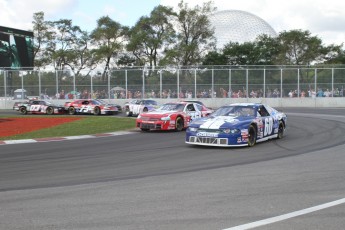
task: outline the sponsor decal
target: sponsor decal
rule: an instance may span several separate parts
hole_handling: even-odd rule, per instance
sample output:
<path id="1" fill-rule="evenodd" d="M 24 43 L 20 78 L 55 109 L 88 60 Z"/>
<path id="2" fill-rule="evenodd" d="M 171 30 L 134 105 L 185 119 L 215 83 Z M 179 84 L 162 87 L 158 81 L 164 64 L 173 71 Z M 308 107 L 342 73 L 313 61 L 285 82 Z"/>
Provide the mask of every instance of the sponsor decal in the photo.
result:
<path id="1" fill-rule="evenodd" d="M 203 137 L 218 137 L 218 133 L 210 133 L 204 132 L 200 132 L 196 134 L 196 136 Z"/>

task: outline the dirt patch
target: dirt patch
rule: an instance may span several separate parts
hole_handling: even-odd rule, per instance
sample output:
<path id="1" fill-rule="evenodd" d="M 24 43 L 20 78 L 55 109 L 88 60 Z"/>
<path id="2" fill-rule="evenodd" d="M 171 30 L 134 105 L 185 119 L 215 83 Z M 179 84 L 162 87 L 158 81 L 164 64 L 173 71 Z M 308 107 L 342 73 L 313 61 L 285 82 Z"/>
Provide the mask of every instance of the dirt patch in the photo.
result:
<path id="1" fill-rule="evenodd" d="M 29 117 L 31 118 L 6 118 L 0 119 L 0 137 L 6 137 L 25 133 L 38 130 L 40 129 L 47 128 L 59 125 L 64 123 L 71 122 L 82 119 L 80 118 L 73 117 L 69 118 L 65 117 L 61 118 L 62 117 L 52 118 L 53 117 L 47 118 L 33 118 Z"/>

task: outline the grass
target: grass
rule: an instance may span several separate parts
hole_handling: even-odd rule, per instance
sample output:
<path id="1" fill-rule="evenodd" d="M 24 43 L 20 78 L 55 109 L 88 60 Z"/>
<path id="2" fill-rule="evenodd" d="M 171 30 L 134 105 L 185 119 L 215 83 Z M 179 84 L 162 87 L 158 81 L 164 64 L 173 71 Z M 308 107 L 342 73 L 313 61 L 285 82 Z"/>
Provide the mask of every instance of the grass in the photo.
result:
<path id="1" fill-rule="evenodd" d="M 82 135 L 86 135 L 119 131 L 126 130 L 135 129 L 135 119 L 131 118 L 120 117 L 110 116 L 86 116 L 80 116 L 82 119 L 75 121 L 66 123 L 56 126 L 26 133 L 10 136 L 5 137 L 1 137 L 0 140 L 9 140 L 30 139 L 35 138 L 58 137 L 69 136 Z M 2 118 L 18 117 L 16 116 L 0 116 Z M 34 117 L 39 117 L 38 115 Z M 44 116 L 45 118 L 48 116 Z"/>

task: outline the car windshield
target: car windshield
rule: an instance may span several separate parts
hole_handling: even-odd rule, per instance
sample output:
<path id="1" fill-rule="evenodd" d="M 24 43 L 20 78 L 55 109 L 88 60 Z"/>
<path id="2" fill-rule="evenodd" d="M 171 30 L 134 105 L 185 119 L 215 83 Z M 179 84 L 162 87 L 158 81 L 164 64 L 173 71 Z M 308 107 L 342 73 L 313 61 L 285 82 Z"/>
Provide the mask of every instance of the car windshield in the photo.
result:
<path id="1" fill-rule="evenodd" d="M 184 104 L 180 104 L 168 103 L 169 104 L 165 104 L 160 107 L 159 110 L 172 111 L 183 111 L 183 110 L 185 106 Z"/>
<path id="2" fill-rule="evenodd" d="M 211 115 L 212 117 L 221 116 L 255 116 L 255 111 L 254 107 L 250 106 L 223 106 L 218 109 L 213 113 Z"/>
<path id="3" fill-rule="evenodd" d="M 153 100 L 144 100 L 144 103 L 142 104 L 149 105 L 157 105 L 157 102 Z"/>

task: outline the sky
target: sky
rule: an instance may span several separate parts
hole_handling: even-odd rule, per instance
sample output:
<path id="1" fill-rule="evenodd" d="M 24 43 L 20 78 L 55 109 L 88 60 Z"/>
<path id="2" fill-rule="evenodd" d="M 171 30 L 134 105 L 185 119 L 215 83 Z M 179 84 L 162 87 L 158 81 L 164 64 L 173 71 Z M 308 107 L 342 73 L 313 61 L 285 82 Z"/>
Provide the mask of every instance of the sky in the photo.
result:
<path id="1" fill-rule="evenodd" d="M 133 26 L 141 16 L 148 16 L 155 6 L 162 5 L 176 7 L 180 0 L 32 0 L 28 1 L 20 0 L 0 0 L 0 26 L 10 27 L 25 30 L 32 30 L 33 14 L 42 11 L 44 12 L 46 21 L 53 21 L 61 19 L 71 19 L 74 25 L 80 26 L 82 30 L 91 32 L 96 26 L 97 19 L 103 16 L 108 16 L 122 25 L 127 26 Z M 309 30 L 313 36 L 319 36 L 325 45 L 334 44 L 339 45 L 345 42 L 345 1 L 339 0 L 273 0 L 213 0 L 215 6 L 219 10 L 242 10 L 253 14 L 261 18 L 271 25 L 274 30 L 278 33 L 294 29 Z M 191 7 L 197 5 L 201 5 L 209 0 L 183 0 Z"/>

